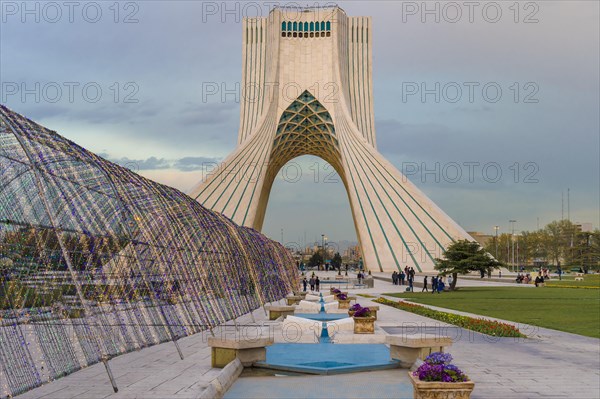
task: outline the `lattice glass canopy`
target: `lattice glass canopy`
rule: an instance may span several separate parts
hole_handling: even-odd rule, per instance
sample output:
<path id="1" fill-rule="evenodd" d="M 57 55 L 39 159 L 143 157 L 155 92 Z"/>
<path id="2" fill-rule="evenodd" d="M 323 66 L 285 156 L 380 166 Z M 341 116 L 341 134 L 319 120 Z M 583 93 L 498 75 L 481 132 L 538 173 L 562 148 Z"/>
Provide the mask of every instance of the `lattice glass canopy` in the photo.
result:
<path id="1" fill-rule="evenodd" d="M 253 229 L 238 226 L 222 215 L 207 209 L 177 190 L 151 181 L 101 158 L 55 133 L 0 105 L 0 355 L 1 397 L 13 396 L 102 360 L 145 347 L 204 331 L 285 296 L 297 284 L 295 264 L 288 251 Z"/>

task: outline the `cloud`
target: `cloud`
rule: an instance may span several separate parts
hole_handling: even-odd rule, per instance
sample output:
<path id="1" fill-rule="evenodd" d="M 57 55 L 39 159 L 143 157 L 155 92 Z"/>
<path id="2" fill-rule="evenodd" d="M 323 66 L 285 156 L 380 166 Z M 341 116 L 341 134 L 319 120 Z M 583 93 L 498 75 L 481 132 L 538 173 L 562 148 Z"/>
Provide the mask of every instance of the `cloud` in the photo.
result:
<path id="1" fill-rule="evenodd" d="M 418 124 L 407 124 L 394 119 L 386 119 L 384 120 L 378 120 L 376 124 L 377 130 L 377 144 L 384 155 L 399 155 L 410 154 L 411 158 L 434 159 L 439 155 L 446 155 L 449 153 L 455 153 L 463 145 L 455 138 L 463 133 L 457 132 L 444 125 L 434 123 Z"/>
<path id="2" fill-rule="evenodd" d="M 112 158 L 107 152 L 97 154 L 100 156 L 119 165 L 132 170 L 135 172 L 150 170 L 160 170 L 171 169 L 185 172 L 198 171 L 203 170 L 207 164 L 212 164 L 217 163 L 221 160 L 218 158 L 206 157 L 186 157 L 174 160 L 170 160 L 163 158 L 158 158 L 154 156 L 144 159 L 131 159 L 126 157 L 118 158 Z"/>
<path id="3" fill-rule="evenodd" d="M 186 126 L 214 126 L 223 124 L 228 122 L 233 118 L 237 119 L 238 115 L 233 111 L 237 111 L 238 105 L 234 103 L 222 102 L 224 103 L 214 103 L 196 104 L 188 103 L 181 111 L 181 117 L 179 121 L 180 124 Z"/>
<path id="4" fill-rule="evenodd" d="M 206 164 L 214 164 L 220 160 L 219 158 L 201 157 L 185 157 L 176 161 L 173 165 L 174 168 L 183 171 L 192 171 L 203 170 Z"/>
<path id="5" fill-rule="evenodd" d="M 139 160 L 135 160 L 125 157 L 118 159 L 113 159 L 107 158 L 112 162 L 132 170 L 135 172 L 142 170 L 152 170 L 167 169 L 171 168 L 171 163 L 163 158 L 150 157 L 146 159 Z M 103 154 L 101 155 L 105 156 L 108 154 Z"/>

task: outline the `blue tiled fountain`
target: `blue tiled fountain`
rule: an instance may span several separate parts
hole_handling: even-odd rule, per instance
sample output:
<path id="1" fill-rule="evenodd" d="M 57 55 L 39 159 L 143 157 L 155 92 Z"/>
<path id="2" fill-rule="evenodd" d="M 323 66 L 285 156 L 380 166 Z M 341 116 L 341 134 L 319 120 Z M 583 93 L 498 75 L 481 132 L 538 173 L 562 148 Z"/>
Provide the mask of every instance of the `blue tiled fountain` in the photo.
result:
<path id="1" fill-rule="evenodd" d="M 327 331 L 326 322 L 342 319 L 349 316 L 342 314 L 326 314 L 322 305 L 320 313 L 312 314 L 295 314 L 295 316 L 320 321 L 323 327 L 318 343 L 276 343 L 266 348 L 266 361 L 255 363 L 255 367 L 310 374 L 335 374 L 396 368 L 400 367 L 400 363 L 390 358 L 389 348 L 383 344 L 332 344 Z M 322 293 L 320 303 L 323 303 Z"/>

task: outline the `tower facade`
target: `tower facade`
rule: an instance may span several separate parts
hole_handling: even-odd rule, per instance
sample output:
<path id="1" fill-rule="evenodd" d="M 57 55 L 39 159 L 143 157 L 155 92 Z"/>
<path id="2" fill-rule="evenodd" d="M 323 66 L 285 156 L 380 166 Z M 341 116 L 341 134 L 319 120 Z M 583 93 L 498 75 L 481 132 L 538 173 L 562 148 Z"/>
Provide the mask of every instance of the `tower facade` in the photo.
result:
<path id="1" fill-rule="evenodd" d="M 314 155 L 328 162 L 340 176 L 348 196 L 365 267 L 371 270 L 390 272 L 409 265 L 420 271 L 433 271 L 434 261 L 453 240 L 470 239 L 469 235 L 415 186 L 377 151 L 374 121 L 372 80 L 372 26 L 370 17 L 349 17 L 338 7 L 297 9 L 275 8 L 264 18 L 246 18 L 243 22 L 242 90 L 238 144 L 234 152 L 192 189 L 190 195 L 205 206 L 229 217 L 236 223 L 261 230 L 272 185 L 277 173 L 288 161 L 303 155 Z"/>

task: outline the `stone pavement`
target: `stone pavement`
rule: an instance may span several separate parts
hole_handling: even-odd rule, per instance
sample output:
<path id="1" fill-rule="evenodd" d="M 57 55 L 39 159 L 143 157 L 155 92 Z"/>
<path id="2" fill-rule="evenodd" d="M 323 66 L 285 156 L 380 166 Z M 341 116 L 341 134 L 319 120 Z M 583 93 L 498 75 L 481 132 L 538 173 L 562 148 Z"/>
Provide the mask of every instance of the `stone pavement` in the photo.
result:
<path id="1" fill-rule="evenodd" d="M 426 332 L 452 336 L 456 342 L 449 350 L 458 365 L 476 382 L 473 398 L 600 398 L 600 340 L 538 327 L 519 325 L 521 329 L 533 337 L 528 339 L 494 338 L 478 334 L 380 304 L 376 333 L 411 333 Z M 114 394 L 102 364 L 95 365 L 21 395 L 22 398 L 197 398 L 221 370 L 210 368 L 210 351 L 206 344 L 207 334 L 198 334 L 179 341 L 186 360 L 180 360 L 173 343 L 166 343 L 114 358 L 110 363 L 120 389 L 119 394 Z M 226 398 L 399 398 L 412 397 L 412 389 L 405 369 L 329 376 L 296 376 L 278 377 L 272 376 L 240 377 L 226 394 Z M 352 295 L 368 294 L 375 296 L 388 292 L 398 292 L 405 289 L 377 279 L 373 289 L 349 289 Z M 458 281 L 460 286 L 506 284 L 463 279 Z M 265 327 L 270 325 L 261 309 L 254 312 L 257 322 Z M 250 315 L 238 319 L 242 332 L 251 322 Z M 215 333 L 236 334 L 232 325 Z M 369 298 L 358 296 L 358 301 L 363 305 L 370 305 Z M 268 327 L 277 337 L 280 329 Z M 254 330 L 248 326 L 249 335 Z"/>
<path id="2" fill-rule="evenodd" d="M 248 398 L 281 399 L 293 399 L 348 398 L 381 399 L 387 398 L 406 399 L 413 397 L 412 387 L 406 369 L 400 369 L 336 375 L 314 376 L 288 376 L 280 375 L 275 377 L 271 376 L 241 377 L 223 397 L 227 399 Z"/>
<path id="3" fill-rule="evenodd" d="M 183 338 L 178 341 L 185 360 L 181 360 L 174 344 L 169 342 L 119 356 L 109 362 L 113 374 L 119 389 L 119 393 L 114 393 L 103 364 L 96 364 L 18 396 L 23 399 L 36 398 L 55 399 L 78 398 L 92 399 L 103 398 L 179 398 L 186 399 L 197 398 L 213 380 L 221 373 L 222 369 L 211 367 L 211 356 L 210 349 L 207 345 L 207 338 L 210 334 L 206 332 Z M 228 334 L 236 329 L 230 325 L 214 330 L 216 334 Z M 260 309 L 254 312 L 257 323 L 266 320 L 264 312 Z M 238 319 L 238 324 L 251 324 L 251 318 L 248 314 Z"/>

